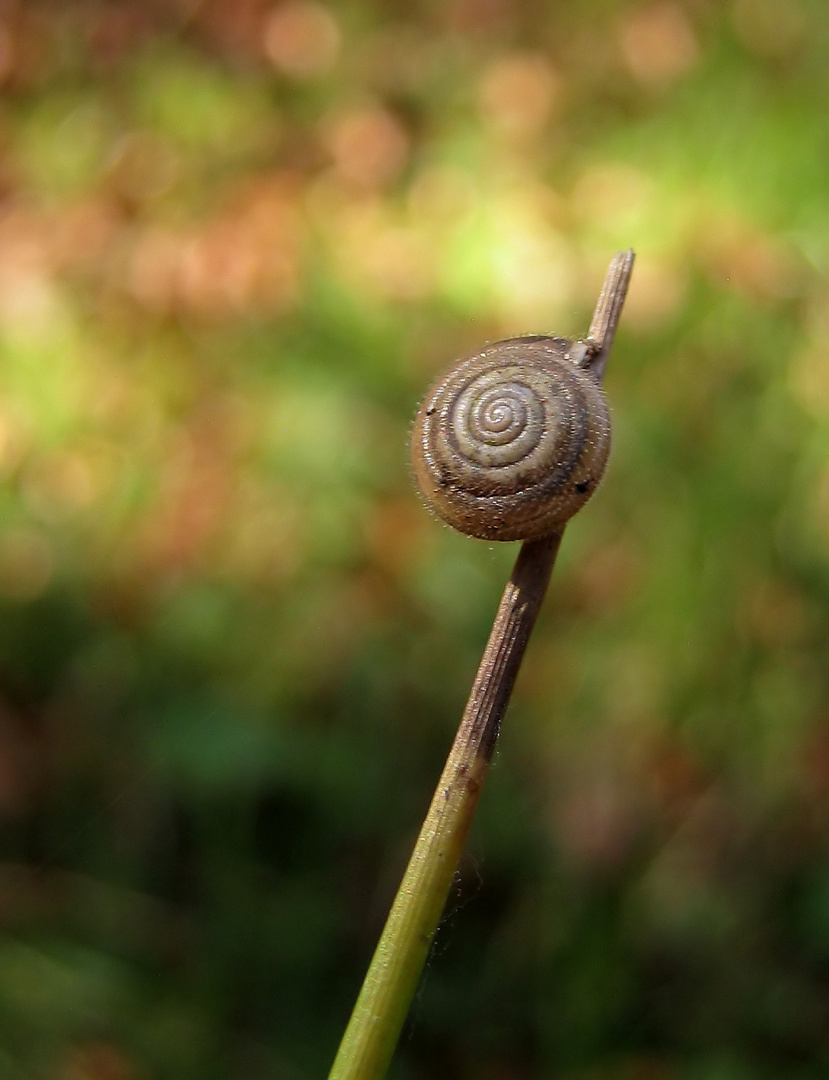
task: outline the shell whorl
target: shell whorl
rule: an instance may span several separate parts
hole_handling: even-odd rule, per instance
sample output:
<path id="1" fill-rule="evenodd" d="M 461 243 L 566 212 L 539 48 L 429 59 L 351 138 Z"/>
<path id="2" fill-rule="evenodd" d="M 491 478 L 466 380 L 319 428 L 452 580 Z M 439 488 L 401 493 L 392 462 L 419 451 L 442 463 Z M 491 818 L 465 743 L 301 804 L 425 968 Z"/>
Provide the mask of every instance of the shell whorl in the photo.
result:
<path id="1" fill-rule="evenodd" d="M 447 522 L 467 535 L 493 540 L 535 539 L 555 533 L 592 496 L 604 470 L 610 447 L 610 422 L 604 396 L 596 377 L 569 357 L 573 342 L 554 337 L 524 337 L 493 343 L 459 362 L 435 383 L 416 414 L 412 436 L 412 461 L 416 481 L 427 503 Z"/>

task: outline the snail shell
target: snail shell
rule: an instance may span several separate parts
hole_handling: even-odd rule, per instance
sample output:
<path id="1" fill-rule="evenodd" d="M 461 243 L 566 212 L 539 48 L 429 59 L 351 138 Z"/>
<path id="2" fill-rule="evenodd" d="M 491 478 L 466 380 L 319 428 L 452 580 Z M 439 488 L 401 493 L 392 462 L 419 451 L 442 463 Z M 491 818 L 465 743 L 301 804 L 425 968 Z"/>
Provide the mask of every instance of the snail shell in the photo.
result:
<path id="1" fill-rule="evenodd" d="M 575 344 L 562 338 L 534 336 L 499 341 L 460 361 L 434 384 L 416 415 L 412 435 L 412 461 L 416 481 L 428 505 L 444 520 L 465 534 L 491 540 L 535 539 L 553 534 L 591 497 L 604 471 L 610 447 L 610 420 L 604 396 L 596 376 L 569 356 L 578 352 Z"/>

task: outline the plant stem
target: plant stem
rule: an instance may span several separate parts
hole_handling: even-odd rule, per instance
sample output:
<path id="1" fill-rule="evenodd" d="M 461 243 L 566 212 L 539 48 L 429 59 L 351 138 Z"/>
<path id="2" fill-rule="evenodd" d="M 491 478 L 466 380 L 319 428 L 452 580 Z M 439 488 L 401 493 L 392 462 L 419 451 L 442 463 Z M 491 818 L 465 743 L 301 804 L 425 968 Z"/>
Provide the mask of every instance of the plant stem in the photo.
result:
<path id="1" fill-rule="evenodd" d="M 529 637 L 543 600 L 564 530 L 547 538 L 524 542 L 506 587 L 456 736 L 330 1074 L 329 1080 L 383 1080 L 435 934 L 462 851 Z M 633 251 L 618 254 L 611 263 L 578 362 L 593 369 L 601 379 L 632 271 Z"/>
<path id="2" fill-rule="evenodd" d="M 384 1075 L 437 927 L 451 882 L 457 868 L 504 714 L 533 624 L 541 606 L 560 541 L 559 535 L 523 544 L 502 600 L 460 725 L 410 861 L 390 913 L 330 1075 L 330 1080 L 374 1080 Z"/>

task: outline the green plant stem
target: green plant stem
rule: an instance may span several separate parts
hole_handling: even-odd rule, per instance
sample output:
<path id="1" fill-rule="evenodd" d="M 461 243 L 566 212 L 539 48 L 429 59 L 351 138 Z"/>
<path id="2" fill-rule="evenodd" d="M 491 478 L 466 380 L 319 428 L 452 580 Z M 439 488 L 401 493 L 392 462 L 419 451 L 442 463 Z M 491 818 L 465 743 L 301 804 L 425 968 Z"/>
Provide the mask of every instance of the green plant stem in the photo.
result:
<path id="1" fill-rule="evenodd" d="M 501 602 L 467 705 L 455 739 L 328 1080 L 378 1080 L 385 1074 L 432 942 L 459 861 L 497 739 L 500 726 L 528 640 L 544 597 L 560 542 L 560 534 L 540 540 L 524 542 Z"/>

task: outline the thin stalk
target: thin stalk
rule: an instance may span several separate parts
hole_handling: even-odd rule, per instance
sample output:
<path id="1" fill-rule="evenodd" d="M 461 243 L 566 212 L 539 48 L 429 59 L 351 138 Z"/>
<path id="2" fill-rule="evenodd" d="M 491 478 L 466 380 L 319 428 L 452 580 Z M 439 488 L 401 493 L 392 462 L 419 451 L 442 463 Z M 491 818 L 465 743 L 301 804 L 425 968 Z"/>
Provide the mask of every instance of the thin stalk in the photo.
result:
<path id="1" fill-rule="evenodd" d="M 440 920 L 446 898 L 459 861 L 529 637 L 544 598 L 561 540 L 562 533 L 523 543 L 502 598 L 457 734 L 330 1073 L 329 1080 L 381 1080 L 385 1075 Z M 602 377 L 632 270 L 633 251 L 621 253 L 611 262 L 579 361 Z"/>
<path id="2" fill-rule="evenodd" d="M 455 873 L 497 739 L 500 723 L 511 693 L 529 635 L 540 608 L 560 542 L 558 535 L 524 544 L 506 588 L 459 728 L 331 1072 L 329 1080 L 375 1080 L 385 1074 L 435 933 Z"/>

